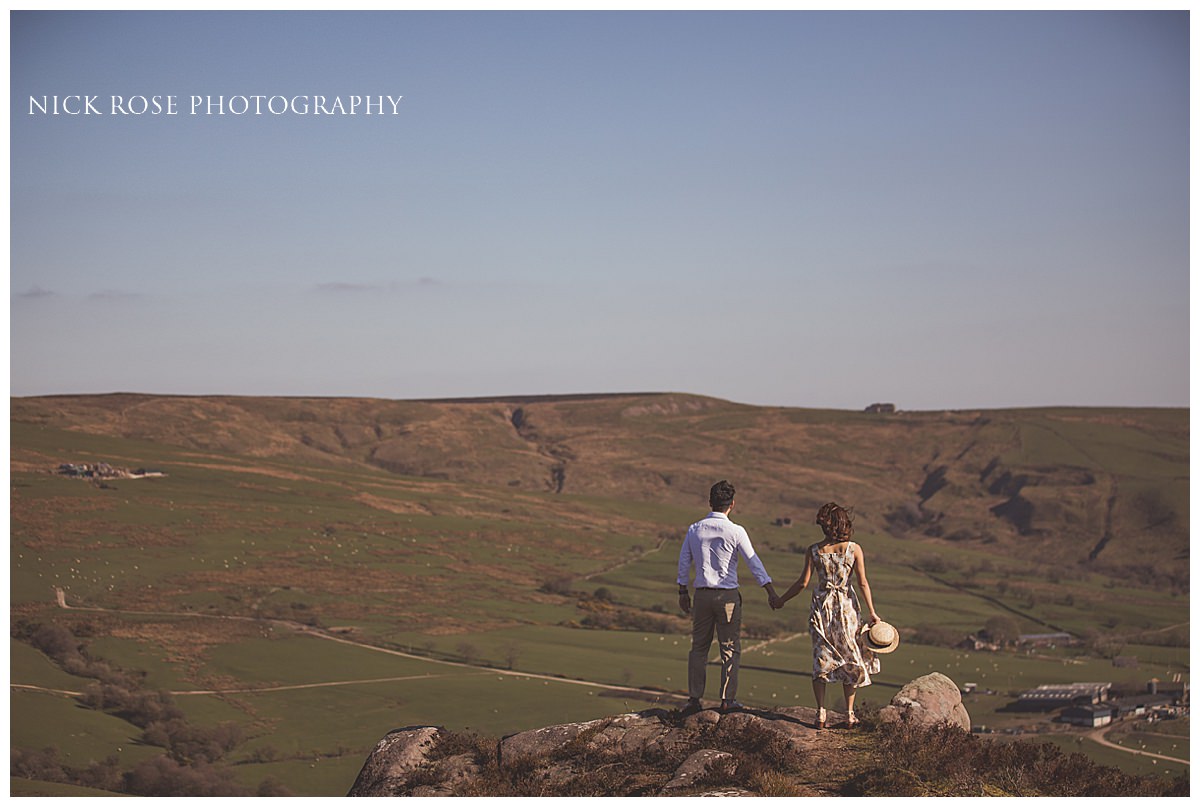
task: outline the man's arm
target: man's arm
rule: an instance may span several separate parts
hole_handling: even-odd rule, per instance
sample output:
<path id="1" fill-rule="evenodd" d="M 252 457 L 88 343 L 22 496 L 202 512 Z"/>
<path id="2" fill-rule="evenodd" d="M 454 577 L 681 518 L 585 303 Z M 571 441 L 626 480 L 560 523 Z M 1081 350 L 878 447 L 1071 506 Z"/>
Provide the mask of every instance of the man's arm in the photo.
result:
<path id="1" fill-rule="evenodd" d="M 680 551 L 677 574 L 677 581 L 679 588 L 679 604 L 681 611 L 685 614 L 691 614 L 691 604 L 688 589 L 689 574 L 693 556 L 690 540 L 690 530 L 683 541 Z"/>
<path id="2" fill-rule="evenodd" d="M 778 596 L 773 587 L 772 580 L 754 549 L 747 533 L 743 528 L 741 532 L 741 539 L 739 543 L 739 549 L 745 558 L 751 571 L 759 585 L 764 588 L 768 596 L 770 605 L 773 609 L 777 607 Z"/>
<path id="3" fill-rule="evenodd" d="M 772 579 L 766 570 L 761 560 L 756 553 L 746 531 L 742 528 L 741 539 L 738 543 L 739 549 L 746 561 L 753 575 L 760 586 L 767 587 L 772 583 Z"/>

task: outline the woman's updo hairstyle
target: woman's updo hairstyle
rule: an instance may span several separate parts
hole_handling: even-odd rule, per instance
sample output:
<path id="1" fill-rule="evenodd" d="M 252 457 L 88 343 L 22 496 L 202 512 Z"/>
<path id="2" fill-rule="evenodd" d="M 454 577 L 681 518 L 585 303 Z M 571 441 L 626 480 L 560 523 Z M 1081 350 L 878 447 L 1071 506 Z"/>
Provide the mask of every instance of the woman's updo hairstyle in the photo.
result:
<path id="1" fill-rule="evenodd" d="M 853 527 L 850 513 L 844 508 L 834 502 L 829 502 L 820 508 L 816 517 L 816 524 L 820 526 L 828 539 L 839 541 L 849 540 L 853 534 Z"/>

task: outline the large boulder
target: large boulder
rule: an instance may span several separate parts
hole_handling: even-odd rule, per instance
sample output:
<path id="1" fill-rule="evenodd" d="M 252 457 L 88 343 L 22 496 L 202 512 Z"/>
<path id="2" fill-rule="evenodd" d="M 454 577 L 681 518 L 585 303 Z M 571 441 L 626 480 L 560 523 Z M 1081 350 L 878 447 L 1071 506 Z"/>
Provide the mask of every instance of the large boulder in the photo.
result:
<path id="1" fill-rule="evenodd" d="M 880 720 L 886 724 L 904 723 L 929 727 L 945 724 L 956 726 L 969 732 L 971 728 L 970 717 L 963 703 L 959 687 L 947 676 L 939 672 L 934 672 L 915 679 L 902 687 L 887 706 L 880 710 Z"/>
<path id="2" fill-rule="evenodd" d="M 366 761 L 347 796 L 390 796 L 405 785 L 409 774 L 426 763 L 428 754 L 439 731 L 436 727 L 423 726 L 393 730 L 379 741 Z"/>

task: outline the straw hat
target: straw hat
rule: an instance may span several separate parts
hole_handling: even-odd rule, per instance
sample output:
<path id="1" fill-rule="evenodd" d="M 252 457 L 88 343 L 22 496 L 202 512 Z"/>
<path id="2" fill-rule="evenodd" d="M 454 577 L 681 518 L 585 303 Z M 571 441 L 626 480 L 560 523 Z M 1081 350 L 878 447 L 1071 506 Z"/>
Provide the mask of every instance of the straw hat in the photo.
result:
<path id="1" fill-rule="evenodd" d="M 864 625 L 861 631 L 863 643 L 868 649 L 877 654 L 884 654 L 892 652 L 896 649 L 899 643 L 899 633 L 891 624 L 882 621 L 878 621 L 872 625 Z"/>

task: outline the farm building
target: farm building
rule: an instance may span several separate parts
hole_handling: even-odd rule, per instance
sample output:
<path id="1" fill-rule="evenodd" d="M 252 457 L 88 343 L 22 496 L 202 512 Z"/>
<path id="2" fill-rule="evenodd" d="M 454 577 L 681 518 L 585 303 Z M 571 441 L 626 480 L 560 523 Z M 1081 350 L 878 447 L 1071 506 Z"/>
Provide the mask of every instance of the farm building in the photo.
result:
<path id="1" fill-rule="evenodd" d="M 1075 683 L 1059 685 L 1042 685 L 1032 690 L 1028 690 L 1022 693 L 1015 707 L 1017 711 L 1049 711 L 1066 706 L 1098 704 L 1107 701 L 1111 683 Z"/>
<path id="2" fill-rule="evenodd" d="M 978 651 L 990 651 L 994 652 L 1000 649 L 999 644 L 981 638 L 977 635 L 968 635 L 960 642 L 955 647 L 959 649 Z"/>
<path id="3" fill-rule="evenodd" d="M 1124 697 L 1116 699 L 1111 702 L 1116 711 L 1116 717 L 1121 718 L 1133 716 L 1138 717 L 1151 713 L 1154 709 L 1170 706 L 1173 702 L 1173 698 L 1168 695 L 1147 694 Z"/>
<path id="4" fill-rule="evenodd" d="M 886 414 L 894 413 L 897 409 L 893 403 L 873 403 L 865 408 L 865 413 Z"/>
<path id="5" fill-rule="evenodd" d="M 1023 634 L 1018 636 L 1018 644 L 1034 647 L 1046 647 L 1067 646 L 1078 644 L 1078 639 L 1070 634 L 1063 632 L 1058 632 L 1054 633 L 1032 634 Z"/>
<path id="6" fill-rule="evenodd" d="M 1062 721 L 1076 725 L 1091 727 L 1098 727 L 1110 724 L 1113 719 L 1113 707 L 1109 705 L 1095 704 L 1089 704 L 1068 707 L 1062 711 L 1061 715 Z"/>
<path id="7" fill-rule="evenodd" d="M 1156 678 L 1152 678 L 1147 684 L 1147 692 L 1151 694 L 1169 695 L 1180 702 L 1187 702 L 1189 693 L 1189 684 L 1180 680 L 1168 681 L 1162 681 Z"/>

